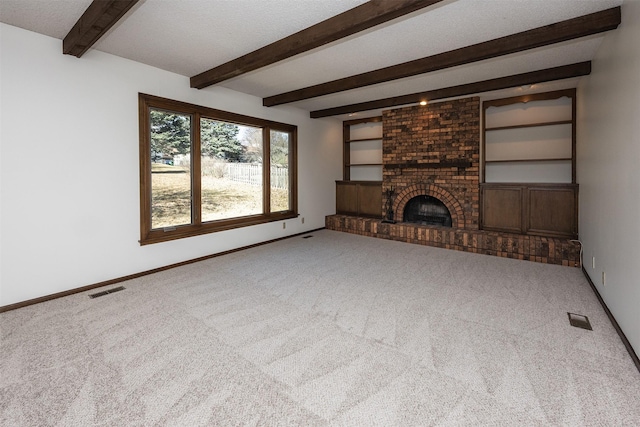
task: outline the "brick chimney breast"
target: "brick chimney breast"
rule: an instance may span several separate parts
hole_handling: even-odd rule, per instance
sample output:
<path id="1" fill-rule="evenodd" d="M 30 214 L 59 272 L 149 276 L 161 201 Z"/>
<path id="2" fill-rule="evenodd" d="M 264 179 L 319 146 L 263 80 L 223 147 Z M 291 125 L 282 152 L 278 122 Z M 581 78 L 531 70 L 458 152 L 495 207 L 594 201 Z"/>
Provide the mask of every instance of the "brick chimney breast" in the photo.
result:
<path id="1" fill-rule="evenodd" d="M 453 228 L 477 230 L 479 223 L 479 162 L 480 140 L 480 97 L 473 97 L 419 106 L 415 106 L 383 111 L 383 194 L 392 187 L 395 195 L 394 212 L 396 221 L 402 221 L 403 208 L 412 197 L 422 195 L 437 197 L 451 212 Z"/>

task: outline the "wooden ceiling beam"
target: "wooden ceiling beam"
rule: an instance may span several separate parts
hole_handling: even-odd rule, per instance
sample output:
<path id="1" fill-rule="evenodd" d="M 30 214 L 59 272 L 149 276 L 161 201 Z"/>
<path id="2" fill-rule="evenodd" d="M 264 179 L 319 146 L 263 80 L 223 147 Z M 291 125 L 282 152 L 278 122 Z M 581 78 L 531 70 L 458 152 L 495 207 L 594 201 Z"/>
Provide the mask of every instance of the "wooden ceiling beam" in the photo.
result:
<path id="1" fill-rule="evenodd" d="M 332 42 L 432 5 L 443 0 L 372 0 L 363 4 L 254 51 L 204 72 L 190 78 L 190 87 L 200 89 L 280 61 Z"/>
<path id="2" fill-rule="evenodd" d="M 94 0 L 65 37 L 63 40 L 63 53 L 75 56 L 79 58 L 92 46 L 128 11 L 140 0 Z"/>
<path id="3" fill-rule="evenodd" d="M 413 76 L 510 54 L 604 32 L 617 28 L 621 21 L 621 10 L 619 6 L 609 9 L 511 35 L 400 64 L 312 86 L 264 98 L 263 106 L 273 106 L 321 96 Z"/>
<path id="4" fill-rule="evenodd" d="M 520 86 L 540 83 L 588 75 L 591 71 L 591 61 L 578 63 L 536 71 L 450 87 L 377 100 L 314 111 L 310 112 L 310 118 L 319 118 L 370 110 L 410 104 L 416 104 L 422 101 L 428 101 L 469 95 L 496 90 L 506 89 Z"/>

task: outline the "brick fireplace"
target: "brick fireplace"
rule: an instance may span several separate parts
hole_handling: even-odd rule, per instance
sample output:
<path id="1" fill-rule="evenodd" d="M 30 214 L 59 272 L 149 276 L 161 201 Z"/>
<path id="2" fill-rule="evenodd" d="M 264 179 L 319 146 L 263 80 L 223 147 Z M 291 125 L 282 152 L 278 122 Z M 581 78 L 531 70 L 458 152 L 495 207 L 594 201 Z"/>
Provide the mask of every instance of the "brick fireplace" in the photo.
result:
<path id="1" fill-rule="evenodd" d="M 385 224 L 376 219 L 345 215 L 331 215 L 326 218 L 326 227 L 330 229 L 414 243 L 485 254 L 557 264 L 574 266 L 579 265 L 579 247 L 564 239 L 484 231 L 479 229 L 480 205 L 479 183 L 480 159 L 480 98 L 473 97 L 456 100 L 384 111 L 382 116 L 383 124 L 382 157 L 383 168 L 381 217 L 385 216 L 386 196 L 391 191 L 393 199 L 392 207 L 395 224 Z M 451 227 L 403 222 L 405 208 L 412 199 L 425 196 L 433 197 L 446 207 L 451 217 Z"/>
<path id="2" fill-rule="evenodd" d="M 409 107 L 383 112 L 383 192 L 393 189 L 395 196 L 393 208 L 396 221 L 402 221 L 405 205 L 414 197 L 423 195 L 435 197 L 447 207 L 452 217 L 452 227 L 460 229 L 478 229 L 479 203 L 480 99 L 475 97 L 421 106 Z"/>

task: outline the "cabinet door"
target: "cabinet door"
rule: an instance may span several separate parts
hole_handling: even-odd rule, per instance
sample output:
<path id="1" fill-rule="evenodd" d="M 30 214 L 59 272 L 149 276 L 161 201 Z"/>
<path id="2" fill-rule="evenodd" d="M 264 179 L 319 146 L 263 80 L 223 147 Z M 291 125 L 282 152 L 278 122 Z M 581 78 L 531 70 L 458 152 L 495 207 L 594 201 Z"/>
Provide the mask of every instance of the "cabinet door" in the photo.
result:
<path id="1" fill-rule="evenodd" d="M 523 233 L 522 191 L 522 187 L 497 186 L 489 188 L 487 187 L 483 188 L 483 228 L 516 233 Z"/>
<path id="2" fill-rule="evenodd" d="M 530 185 L 482 184 L 482 199 L 483 229 L 494 231 L 499 231 L 543 236 L 573 238 L 577 238 L 577 206 L 578 188 L 577 184 L 548 184 Z"/>
<path id="3" fill-rule="evenodd" d="M 571 188 L 540 188 L 530 187 L 528 193 L 528 233 L 533 234 L 540 235 L 577 236 L 576 211 L 576 202 L 577 194 L 575 189 Z"/>
<path id="4" fill-rule="evenodd" d="M 357 187 L 355 183 L 349 183 L 341 182 L 336 184 L 336 213 L 348 215 L 357 215 L 358 211 L 358 200 Z"/>
<path id="5" fill-rule="evenodd" d="M 382 216 L 382 183 L 361 183 L 358 187 L 358 192 L 359 214 L 363 216 L 381 218 Z"/>

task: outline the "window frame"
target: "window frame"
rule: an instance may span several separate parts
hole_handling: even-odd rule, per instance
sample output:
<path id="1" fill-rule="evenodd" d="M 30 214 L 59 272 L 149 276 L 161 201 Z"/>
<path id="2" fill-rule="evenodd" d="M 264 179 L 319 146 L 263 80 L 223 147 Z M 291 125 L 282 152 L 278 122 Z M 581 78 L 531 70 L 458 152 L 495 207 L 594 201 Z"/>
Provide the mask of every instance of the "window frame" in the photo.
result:
<path id="1" fill-rule="evenodd" d="M 248 116 L 146 94 L 139 92 L 139 152 L 140 174 L 140 245 L 145 245 L 271 222 L 294 218 L 298 216 L 297 197 L 297 126 Z M 263 210 L 261 214 L 202 222 L 201 217 L 201 180 L 200 123 L 201 117 L 235 124 L 262 128 L 263 138 L 263 181 Z M 152 194 L 150 112 L 153 109 L 192 116 L 191 137 L 191 193 L 192 197 L 191 208 L 192 216 L 190 224 L 152 229 Z M 271 130 L 290 133 L 289 176 L 290 208 L 285 211 L 271 212 L 271 203 L 270 172 L 271 168 L 270 143 Z"/>

